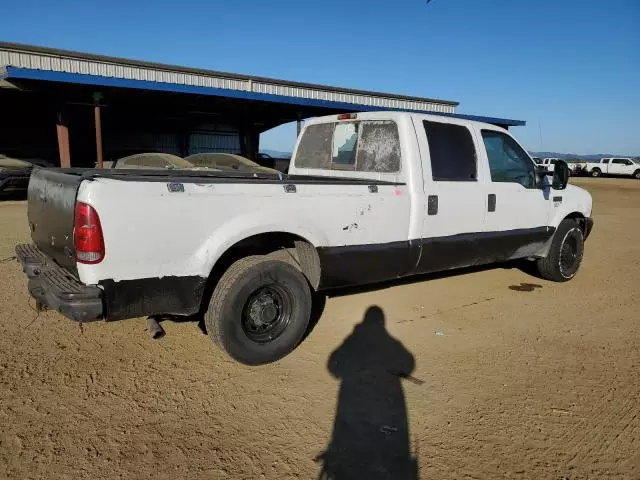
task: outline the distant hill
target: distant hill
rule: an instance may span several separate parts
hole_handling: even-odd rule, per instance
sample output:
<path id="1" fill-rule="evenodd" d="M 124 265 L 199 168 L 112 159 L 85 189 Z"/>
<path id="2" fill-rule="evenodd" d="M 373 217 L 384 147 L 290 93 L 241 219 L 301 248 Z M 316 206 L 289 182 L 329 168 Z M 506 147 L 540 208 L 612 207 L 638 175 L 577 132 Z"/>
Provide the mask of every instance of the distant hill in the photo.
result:
<path id="1" fill-rule="evenodd" d="M 266 149 L 262 149 L 264 150 L 260 150 L 260 153 L 264 153 L 269 155 L 274 158 L 291 158 L 292 154 L 291 152 L 285 152 L 274 150 Z"/>
<path id="2" fill-rule="evenodd" d="M 533 156 L 543 158 L 552 158 L 571 159 L 575 159 L 585 161 L 597 161 L 602 158 L 611 157 L 623 157 L 634 158 L 634 155 L 623 155 L 607 153 L 591 154 L 587 155 L 569 154 L 554 152 L 528 152 Z"/>

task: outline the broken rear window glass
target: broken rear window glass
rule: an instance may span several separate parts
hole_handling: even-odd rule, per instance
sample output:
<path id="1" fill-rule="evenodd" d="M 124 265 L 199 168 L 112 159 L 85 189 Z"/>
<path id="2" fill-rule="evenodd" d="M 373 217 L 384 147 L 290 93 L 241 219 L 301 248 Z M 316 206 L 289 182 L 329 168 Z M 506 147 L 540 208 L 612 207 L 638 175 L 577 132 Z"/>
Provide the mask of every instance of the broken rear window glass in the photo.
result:
<path id="1" fill-rule="evenodd" d="M 341 123 L 335 124 L 332 146 L 332 167 L 339 169 L 354 169 L 356 161 L 356 152 L 358 140 L 358 123 Z"/>

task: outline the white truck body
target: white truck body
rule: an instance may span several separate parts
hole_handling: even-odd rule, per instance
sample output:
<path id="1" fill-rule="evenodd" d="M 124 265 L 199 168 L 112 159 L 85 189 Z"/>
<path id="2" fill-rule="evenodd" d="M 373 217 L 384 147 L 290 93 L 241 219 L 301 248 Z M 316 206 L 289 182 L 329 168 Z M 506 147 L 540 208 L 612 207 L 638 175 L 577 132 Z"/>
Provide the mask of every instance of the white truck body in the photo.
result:
<path id="1" fill-rule="evenodd" d="M 382 281 L 415 274 L 521 258 L 546 259 L 559 241 L 555 232 L 567 238 L 563 221 L 572 221 L 585 239 L 591 229 L 592 196 L 580 188 L 565 183 L 554 189 L 550 178 L 538 175 L 533 161 L 504 128 L 451 117 L 392 112 L 375 112 L 318 118 L 307 122 L 298 140 L 287 176 L 266 174 L 242 175 L 186 171 L 40 170 L 33 174 L 29 188 L 29 220 L 35 246 L 19 246 L 18 255 L 29 277 L 32 296 L 76 320 L 115 319 L 158 314 L 190 315 L 207 309 L 207 287 L 226 262 L 249 255 L 264 255 L 273 250 L 291 251 L 313 291 Z M 71 299 L 47 283 L 41 272 L 47 268 L 64 270 L 63 276 L 81 293 L 100 297 L 91 304 Z M 80 253 L 77 242 L 92 241 L 100 229 L 102 252 Z M 275 308 L 262 296 L 258 303 L 272 313 Z M 93 220 L 81 220 L 89 207 Z M 89 233 L 87 238 L 77 239 L 80 229 Z"/>

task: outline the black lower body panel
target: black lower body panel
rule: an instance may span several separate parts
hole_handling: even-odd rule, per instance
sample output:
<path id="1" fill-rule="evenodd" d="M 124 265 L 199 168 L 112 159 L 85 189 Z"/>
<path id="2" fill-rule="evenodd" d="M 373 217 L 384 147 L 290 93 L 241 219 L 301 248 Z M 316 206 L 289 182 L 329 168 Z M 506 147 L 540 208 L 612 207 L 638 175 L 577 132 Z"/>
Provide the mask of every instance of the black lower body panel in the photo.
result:
<path id="1" fill-rule="evenodd" d="M 553 235 L 556 230 L 552 227 L 538 227 L 530 229 L 517 229 L 505 231 L 471 233 L 380 244 L 337 247 L 324 247 L 318 249 L 321 267 L 321 276 L 320 289 L 326 289 L 362 285 L 384 281 L 416 274 L 431 273 L 466 267 L 477 266 L 517 259 L 537 256 L 543 251 L 546 243 Z"/>
<path id="2" fill-rule="evenodd" d="M 418 260 L 420 249 L 419 241 L 400 241 L 391 243 L 335 247 L 322 247 L 317 249 L 321 266 L 321 274 L 320 289 L 362 285 L 389 280 L 403 276 L 412 272 Z"/>
<path id="3" fill-rule="evenodd" d="M 90 321 L 102 319 L 104 311 L 102 297 L 102 290 L 95 286 L 84 285 L 72 274 L 59 266 L 33 245 L 17 245 L 16 254 L 29 280 L 28 285 L 29 293 L 43 307 L 56 310 L 74 321 Z"/>
<path id="4" fill-rule="evenodd" d="M 169 277 L 115 281 L 111 280 L 100 281 L 104 291 L 105 317 L 108 320 L 117 320 L 121 319 L 162 314 L 187 316 L 199 313 L 207 279 L 199 276 Z"/>
<path id="5" fill-rule="evenodd" d="M 186 316 L 196 314 L 200 309 L 207 278 L 197 276 L 152 278 L 118 281 L 108 280 L 100 282 L 100 286 L 83 284 L 74 274 L 61 267 L 34 245 L 17 245 L 16 254 L 29 280 L 29 292 L 43 307 L 56 310 L 74 321 L 115 320 L 161 314 L 172 314 Z"/>

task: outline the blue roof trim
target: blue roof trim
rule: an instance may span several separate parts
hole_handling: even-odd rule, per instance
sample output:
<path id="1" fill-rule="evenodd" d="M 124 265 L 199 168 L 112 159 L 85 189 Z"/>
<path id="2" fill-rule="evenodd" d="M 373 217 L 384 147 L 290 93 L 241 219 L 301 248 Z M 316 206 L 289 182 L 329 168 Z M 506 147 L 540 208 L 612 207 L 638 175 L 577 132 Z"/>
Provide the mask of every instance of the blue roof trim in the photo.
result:
<path id="1" fill-rule="evenodd" d="M 451 114 L 418 110 L 384 109 L 371 106 L 323 100 L 301 98 L 236 90 L 158 82 L 74 73 L 22 68 L 7 66 L 6 78 L 36 80 L 122 88 L 162 91 L 176 93 L 196 94 L 213 96 L 298 105 L 310 107 L 323 108 L 348 112 L 389 110 L 404 111 L 426 114 L 440 115 L 508 126 L 524 126 L 526 121 L 459 114 Z"/>

